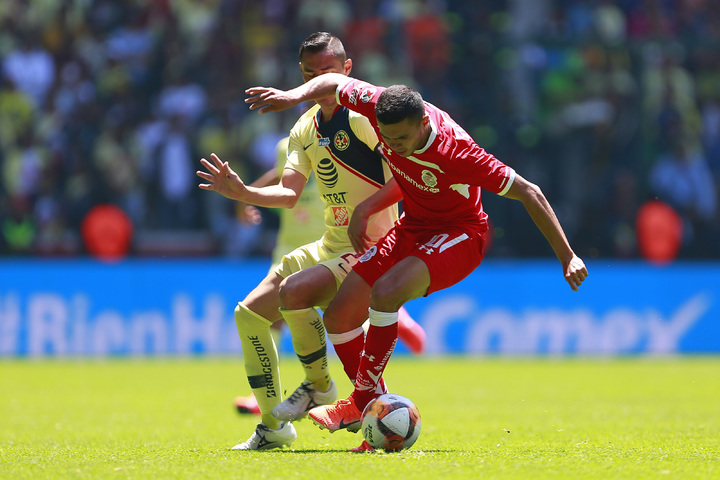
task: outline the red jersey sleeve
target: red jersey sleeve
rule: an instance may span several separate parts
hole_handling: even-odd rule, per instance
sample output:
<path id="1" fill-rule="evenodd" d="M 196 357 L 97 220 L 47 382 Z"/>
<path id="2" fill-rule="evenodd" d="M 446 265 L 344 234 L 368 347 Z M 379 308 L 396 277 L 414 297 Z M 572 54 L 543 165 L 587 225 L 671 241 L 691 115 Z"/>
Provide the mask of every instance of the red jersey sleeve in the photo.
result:
<path id="1" fill-rule="evenodd" d="M 514 180 L 515 174 L 514 170 L 499 160 L 493 155 L 478 145 L 466 131 L 450 118 L 448 114 L 427 103 L 426 110 L 430 115 L 437 132 L 435 154 L 436 161 L 442 163 L 444 172 L 471 185 L 477 186 L 500 195 L 506 194 Z M 433 154 L 432 150 L 427 152 Z"/>
<path id="2" fill-rule="evenodd" d="M 339 86 L 336 92 L 336 99 L 337 103 L 363 115 L 369 119 L 374 128 L 377 128 L 377 123 L 375 115 L 375 105 L 379 96 L 386 87 L 379 87 L 357 79 L 352 79 L 343 85 Z"/>
<path id="3" fill-rule="evenodd" d="M 494 156 L 477 145 L 473 143 L 468 152 L 467 163 L 464 167 L 464 174 L 471 184 L 479 186 L 484 189 L 499 195 L 505 195 L 514 181 L 515 175 L 515 171 Z"/>

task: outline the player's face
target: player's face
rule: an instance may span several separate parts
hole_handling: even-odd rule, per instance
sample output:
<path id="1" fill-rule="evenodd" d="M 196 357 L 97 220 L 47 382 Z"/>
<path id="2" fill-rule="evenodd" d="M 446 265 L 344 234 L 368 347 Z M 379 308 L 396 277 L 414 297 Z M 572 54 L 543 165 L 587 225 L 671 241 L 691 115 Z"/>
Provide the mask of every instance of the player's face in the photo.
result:
<path id="1" fill-rule="evenodd" d="M 305 53 L 301 59 L 300 66 L 304 82 L 306 82 L 320 75 L 327 73 L 340 73 L 346 75 L 350 73 L 352 63 L 350 59 L 346 59 L 344 62 L 335 57 L 330 49 L 325 51 L 314 53 Z M 335 96 L 332 95 L 316 101 L 323 107 L 327 107 L 336 105 Z"/>
<path id="2" fill-rule="evenodd" d="M 378 123 L 378 127 L 384 143 L 394 152 L 398 155 L 404 157 L 408 157 L 415 151 L 424 147 L 429 137 L 430 132 L 429 117 L 425 116 L 420 122 L 404 119 L 403 121 L 393 124 L 386 124 Z"/>

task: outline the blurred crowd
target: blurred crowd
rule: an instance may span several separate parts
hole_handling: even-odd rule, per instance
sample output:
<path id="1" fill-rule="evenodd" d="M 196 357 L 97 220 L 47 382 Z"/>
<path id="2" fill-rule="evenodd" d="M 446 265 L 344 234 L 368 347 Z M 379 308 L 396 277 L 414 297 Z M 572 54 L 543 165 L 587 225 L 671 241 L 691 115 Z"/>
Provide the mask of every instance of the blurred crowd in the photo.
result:
<path id="1" fill-rule="evenodd" d="M 255 84 L 290 88 L 300 82 L 297 45 L 312 32 L 323 30 L 339 35 L 354 63 L 353 75 L 381 85 L 408 83 L 460 122 L 480 145 L 541 186 L 555 208 L 576 251 L 585 258 L 639 258 L 635 221 L 640 206 L 651 198 L 665 201 L 681 215 L 683 225 L 680 258 L 720 258 L 720 3 L 710 0 L 233 0 L 1 0 L 0 11 L 0 255 L 72 256 L 88 253 L 81 234 L 84 219 L 94 206 L 109 204 L 121 208 L 133 224 L 132 255 L 183 254 L 241 257 L 269 254 L 277 225 L 275 213 L 265 209 L 262 225 L 244 224 L 231 201 L 197 188 L 199 159 L 215 151 L 249 183 L 274 165 L 274 144 L 288 132 L 300 111 L 259 116 L 247 110 L 244 89 Z M 553 254 L 521 207 L 488 194 L 483 197 L 494 227 L 490 257 L 541 257 Z"/>

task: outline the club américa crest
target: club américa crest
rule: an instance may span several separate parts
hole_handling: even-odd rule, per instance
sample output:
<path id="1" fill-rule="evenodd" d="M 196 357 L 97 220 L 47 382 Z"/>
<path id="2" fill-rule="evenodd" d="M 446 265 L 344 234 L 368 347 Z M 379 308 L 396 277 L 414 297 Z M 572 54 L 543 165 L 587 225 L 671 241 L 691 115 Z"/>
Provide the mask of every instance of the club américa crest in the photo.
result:
<path id="1" fill-rule="evenodd" d="M 350 139 L 348 135 L 344 130 L 341 130 L 336 133 L 333 141 L 335 148 L 339 151 L 344 151 L 349 147 Z"/>

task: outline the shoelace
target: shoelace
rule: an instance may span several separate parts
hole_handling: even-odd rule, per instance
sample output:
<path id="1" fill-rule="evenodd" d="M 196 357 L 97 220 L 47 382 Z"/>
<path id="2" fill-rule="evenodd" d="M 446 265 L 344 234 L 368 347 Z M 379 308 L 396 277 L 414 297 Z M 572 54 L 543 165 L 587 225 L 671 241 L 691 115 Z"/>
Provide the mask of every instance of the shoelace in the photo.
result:
<path id="1" fill-rule="evenodd" d="M 258 424 L 252 436 L 248 440 L 242 443 L 247 445 L 251 445 L 260 442 L 262 437 L 262 432 L 266 432 L 270 431 L 269 427 L 268 427 L 263 424 Z"/>
<path id="2" fill-rule="evenodd" d="M 312 390 L 307 383 L 302 383 L 293 393 L 288 399 L 290 403 L 294 404 L 300 399 L 302 395 L 302 391 L 308 392 L 308 395 L 312 397 Z"/>

